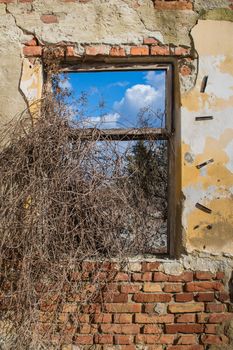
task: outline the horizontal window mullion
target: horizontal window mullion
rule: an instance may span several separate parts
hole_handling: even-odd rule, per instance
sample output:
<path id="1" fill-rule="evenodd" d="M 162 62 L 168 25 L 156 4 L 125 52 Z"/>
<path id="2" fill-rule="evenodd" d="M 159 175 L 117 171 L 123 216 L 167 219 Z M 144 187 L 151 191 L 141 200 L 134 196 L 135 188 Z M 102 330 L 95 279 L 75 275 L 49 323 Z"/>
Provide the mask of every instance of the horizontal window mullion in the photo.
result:
<path id="1" fill-rule="evenodd" d="M 143 129 L 141 128 L 139 129 L 109 129 L 105 130 L 93 129 L 84 129 L 72 130 L 70 133 L 70 137 L 75 140 L 77 139 L 92 140 L 110 140 L 108 141 L 115 140 L 146 140 L 146 139 L 150 140 L 165 139 L 165 140 L 169 139 L 170 135 L 165 129 L 156 128 L 147 128 Z"/>

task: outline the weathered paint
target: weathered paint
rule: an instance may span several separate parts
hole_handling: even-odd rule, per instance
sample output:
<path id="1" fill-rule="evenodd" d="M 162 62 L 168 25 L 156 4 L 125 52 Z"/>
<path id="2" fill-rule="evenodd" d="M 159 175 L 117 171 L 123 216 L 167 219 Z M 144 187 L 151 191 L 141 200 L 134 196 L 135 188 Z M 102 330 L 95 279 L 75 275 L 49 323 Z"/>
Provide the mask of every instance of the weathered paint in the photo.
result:
<path id="1" fill-rule="evenodd" d="M 55 0 L 51 2 L 43 0 L 34 0 L 32 4 L 28 2 L 0 4 L 0 51 L 1 59 L 0 82 L 0 123 L 7 121 L 25 109 L 27 103 L 33 116 L 39 109 L 43 83 L 42 66 L 40 62 L 23 59 L 23 44 L 35 37 L 40 45 L 52 45 L 62 43 L 66 45 L 72 44 L 79 55 L 83 55 L 85 44 L 116 45 L 142 45 L 144 38 L 152 37 L 158 39 L 161 43 L 191 47 L 196 60 L 190 59 L 192 73 L 180 77 L 180 86 L 182 107 L 181 112 L 182 170 L 183 214 L 182 219 L 184 248 L 190 252 L 196 250 L 212 253 L 233 253 L 232 232 L 233 223 L 231 219 L 233 183 L 233 140 L 233 33 L 232 12 L 229 7 L 233 3 L 229 0 L 195 0 L 193 10 L 177 11 L 156 11 L 152 0 L 99 0 L 84 2 Z M 44 23 L 40 17 L 45 14 L 53 14 L 58 19 L 53 23 Z M 212 209 L 212 214 L 203 213 L 194 206 L 198 202 Z M 202 115 L 213 115 L 214 120 L 196 122 L 195 117 Z M 200 93 L 202 78 L 208 74 L 208 83 L 205 93 Z M 200 169 L 195 166 L 213 158 L 214 162 Z M 176 171 L 180 173 L 180 164 L 176 163 Z M 180 145 L 176 144 L 176 153 L 179 153 Z M 174 192 L 179 192 L 179 185 Z M 198 18 L 203 18 L 196 23 Z"/>
<path id="2" fill-rule="evenodd" d="M 35 117 L 39 113 L 41 104 L 42 93 L 43 85 L 43 73 L 42 66 L 41 62 L 37 60 L 33 64 L 27 59 L 23 59 L 22 72 L 20 83 L 20 89 L 24 95 L 25 98 L 28 104 L 31 115 Z"/>
<path id="3" fill-rule="evenodd" d="M 199 69 L 195 88 L 182 96 L 182 152 L 183 156 L 182 189 L 185 199 L 183 206 L 183 224 L 185 235 L 186 247 L 188 251 L 199 250 L 204 250 L 211 253 L 228 253 L 233 254 L 233 195 L 232 191 L 233 185 L 233 121 L 232 117 L 233 113 L 233 23 L 225 21 L 200 20 L 191 33 L 194 40 L 194 44 L 199 56 Z M 201 82 L 205 75 L 209 76 L 205 93 L 200 93 Z M 197 201 L 212 210 L 211 214 L 206 213 L 195 207 Z M 195 116 L 213 116 L 213 120 L 205 121 L 195 121 Z M 214 162 L 200 169 L 196 169 L 197 165 L 213 158 Z M 192 162 L 188 156 L 192 155 Z"/>

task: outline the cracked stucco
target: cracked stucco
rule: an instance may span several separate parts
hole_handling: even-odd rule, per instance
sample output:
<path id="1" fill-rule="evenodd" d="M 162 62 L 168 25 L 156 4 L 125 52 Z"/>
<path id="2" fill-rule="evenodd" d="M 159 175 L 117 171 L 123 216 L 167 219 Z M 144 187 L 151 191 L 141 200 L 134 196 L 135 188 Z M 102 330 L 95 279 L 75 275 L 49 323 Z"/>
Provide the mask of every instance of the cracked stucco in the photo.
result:
<path id="1" fill-rule="evenodd" d="M 233 191 L 233 171 L 232 154 L 233 124 L 233 44 L 232 40 L 233 32 L 233 23 L 225 21 L 215 21 L 207 20 L 201 21 L 193 28 L 192 33 L 196 49 L 199 55 L 199 70 L 195 88 L 182 96 L 182 145 L 184 162 L 182 178 L 182 189 L 185 199 L 183 206 L 183 224 L 186 235 L 186 246 L 190 252 L 196 249 L 211 252 L 224 252 L 232 254 L 233 250 Z M 197 201 L 212 210 L 211 214 L 206 213 L 194 207 Z M 195 116 L 207 115 L 213 116 L 213 120 L 209 121 L 195 122 Z M 205 93 L 201 94 L 200 89 L 201 83 L 204 76 L 208 76 L 208 82 Z M 215 160 L 200 170 L 196 166 L 209 159 Z M 187 154 L 191 154 L 193 161 L 188 161 Z M 205 33 L 205 38 L 202 37 L 201 33 Z"/>

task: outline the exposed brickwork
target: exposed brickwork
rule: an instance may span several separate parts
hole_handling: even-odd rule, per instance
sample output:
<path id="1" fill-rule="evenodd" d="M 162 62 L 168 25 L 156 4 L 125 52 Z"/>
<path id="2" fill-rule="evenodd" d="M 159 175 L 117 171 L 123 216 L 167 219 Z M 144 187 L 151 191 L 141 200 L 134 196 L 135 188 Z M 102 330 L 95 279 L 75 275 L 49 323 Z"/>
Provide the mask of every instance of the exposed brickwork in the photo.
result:
<path id="1" fill-rule="evenodd" d="M 199 271 L 195 272 L 187 271 L 179 275 L 169 275 L 157 270 L 163 268 L 161 263 L 142 262 L 141 264 L 133 265 L 129 271 L 116 271 L 116 265 L 105 265 L 104 277 L 112 276 L 115 282 L 109 284 L 109 291 L 103 293 L 102 303 L 90 304 L 82 308 L 82 313 L 78 312 L 79 299 L 74 296 L 60 308 L 59 323 L 65 327 L 66 331 L 62 338 L 64 344 L 68 345 L 72 343 L 79 346 L 90 345 L 99 345 L 103 350 L 108 348 L 122 350 L 136 350 L 136 346 L 147 346 L 149 350 L 205 350 L 210 345 L 228 344 L 229 340 L 225 335 L 218 336 L 218 325 L 233 318 L 233 314 L 230 308 L 228 292 L 221 280 L 224 276 L 221 271 L 215 274 Z M 40 306 L 41 311 L 39 321 L 39 328 L 45 333 L 47 325 L 52 322 L 51 312 L 56 305 L 57 298 L 56 293 L 50 301 L 45 299 L 44 303 Z M 83 264 L 84 273 L 79 276 L 87 281 L 86 272 L 91 273 L 96 266 L 91 263 Z M 74 328 L 68 321 L 75 318 L 79 323 L 79 327 Z M 162 311 L 158 314 L 158 305 L 163 305 Z M 192 292 L 185 292 L 191 288 Z M 111 275 L 113 270 L 115 275 Z"/>
<path id="2" fill-rule="evenodd" d="M 193 7 L 192 2 L 191 0 L 154 0 L 154 5 L 156 9 L 161 10 L 192 10 Z"/>
<path id="3" fill-rule="evenodd" d="M 58 23 L 58 19 L 56 15 L 50 14 L 46 14 L 41 16 L 41 21 L 46 24 Z"/>

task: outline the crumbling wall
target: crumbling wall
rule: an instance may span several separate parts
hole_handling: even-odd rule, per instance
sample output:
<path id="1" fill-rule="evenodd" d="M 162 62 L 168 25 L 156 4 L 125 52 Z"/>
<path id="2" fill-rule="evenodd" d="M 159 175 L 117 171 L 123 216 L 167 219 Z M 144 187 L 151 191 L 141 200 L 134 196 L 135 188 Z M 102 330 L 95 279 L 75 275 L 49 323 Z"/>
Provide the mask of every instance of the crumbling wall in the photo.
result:
<path id="1" fill-rule="evenodd" d="M 52 48 L 63 63 L 74 63 L 102 61 L 113 64 L 120 61 L 173 62 L 175 69 L 175 76 L 176 160 L 176 187 L 174 193 L 177 208 L 176 229 L 174 243 L 178 261 L 169 262 L 170 270 L 166 274 L 182 274 L 184 267 L 188 272 L 203 271 L 211 271 L 214 275 L 203 275 L 204 281 L 212 280 L 195 291 L 191 299 L 179 299 L 190 307 L 195 299 L 194 310 L 184 307 L 191 316 L 183 319 L 185 323 L 197 322 L 195 317 L 202 319 L 202 312 L 219 312 L 223 315 L 230 310 L 228 298 L 221 301 L 214 293 L 220 291 L 215 289 L 216 271 L 226 271 L 224 282 L 226 292 L 230 294 L 228 284 L 232 272 L 233 239 L 233 167 L 232 151 L 233 123 L 232 117 L 233 107 L 233 2 L 229 0 L 129 0 L 55 0 L 51 1 L 39 0 L 0 0 L 0 55 L 1 59 L 0 80 L 0 125 L 19 115 L 28 105 L 33 113 L 39 110 L 43 84 L 43 59 L 48 48 Z M 210 334 L 215 334 L 215 327 L 211 324 L 201 328 L 201 333 L 208 334 L 195 339 L 195 343 L 183 344 L 175 337 L 169 338 L 172 345 L 165 342 L 156 346 L 148 344 L 158 341 L 146 332 L 156 333 L 146 325 L 135 326 L 140 339 L 139 344 L 147 344 L 148 349 L 164 349 L 167 343 L 167 349 L 178 350 L 183 349 L 198 350 L 220 341 Z M 161 289 L 166 293 L 167 287 L 163 283 L 170 281 L 168 277 L 161 281 L 155 279 L 153 269 L 142 273 L 140 263 L 135 272 L 141 275 L 140 280 L 135 279 L 129 280 L 133 285 L 124 300 L 131 300 L 133 293 L 152 293 L 148 299 L 142 299 L 140 312 L 154 307 Z M 187 282 L 180 277 L 172 288 L 167 301 L 172 304 L 177 302 L 175 293 L 183 293 L 183 283 Z M 122 338 L 122 349 L 135 349 L 134 340 L 128 340 L 135 336 L 127 333 L 128 338 Z M 111 329 L 110 336 L 98 337 L 98 343 L 113 343 L 114 339 L 112 333 L 118 333 Z M 174 317 L 170 307 L 166 311 L 172 323 L 179 323 L 179 317 Z M 198 292 L 207 292 L 207 300 L 199 300 Z M 136 324 L 135 309 L 127 318 Z M 94 339 L 92 335 L 81 335 L 86 339 Z M 110 324 L 113 319 L 112 314 L 106 318 Z M 225 317 L 218 316 L 217 322 L 223 321 Z M 179 333 L 187 333 L 177 328 L 173 328 Z M 167 262 L 160 265 L 163 272 Z M 190 333 L 196 333 L 191 326 Z M 136 306 L 139 301 L 132 299 Z M 208 321 L 198 321 L 201 325 Z M 179 308 L 178 315 L 184 312 Z M 198 281 L 198 274 L 193 274 Z M 114 314 L 114 321 L 119 317 Z M 149 292 L 144 288 L 152 288 Z M 197 117 L 209 117 L 203 119 Z"/>

